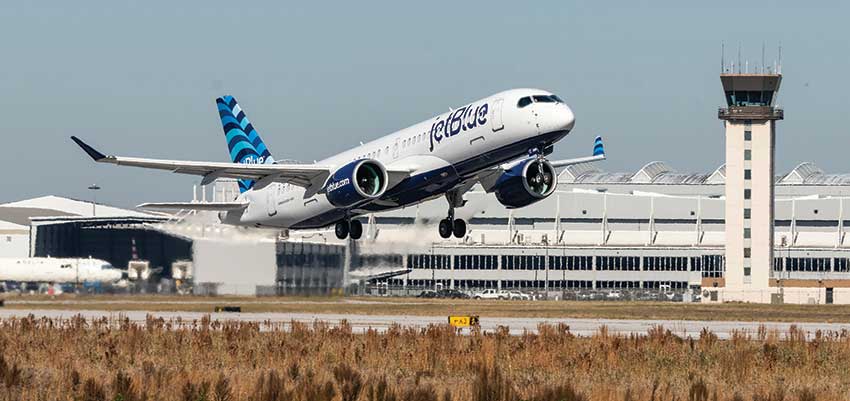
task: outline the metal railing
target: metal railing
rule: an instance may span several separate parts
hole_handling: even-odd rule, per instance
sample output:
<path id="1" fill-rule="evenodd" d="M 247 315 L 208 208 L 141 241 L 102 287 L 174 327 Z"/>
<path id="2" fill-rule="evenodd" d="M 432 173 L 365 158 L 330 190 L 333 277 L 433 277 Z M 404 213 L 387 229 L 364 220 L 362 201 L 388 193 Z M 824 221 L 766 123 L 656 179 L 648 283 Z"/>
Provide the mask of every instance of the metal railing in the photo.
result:
<path id="1" fill-rule="evenodd" d="M 784 110 L 780 108 L 767 106 L 733 106 L 729 107 L 722 107 L 718 109 L 718 118 L 725 120 L 780 120 L 784 119 Z"/>

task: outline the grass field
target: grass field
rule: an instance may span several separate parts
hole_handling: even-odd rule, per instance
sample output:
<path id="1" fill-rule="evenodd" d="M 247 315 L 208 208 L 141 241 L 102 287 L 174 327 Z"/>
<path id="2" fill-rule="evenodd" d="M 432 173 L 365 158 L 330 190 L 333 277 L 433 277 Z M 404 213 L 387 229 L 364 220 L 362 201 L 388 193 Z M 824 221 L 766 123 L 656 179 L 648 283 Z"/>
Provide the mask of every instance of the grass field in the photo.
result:
<path id="1" fill-rule="evenodd" d="M 733 401 L 780 401 L 847 400 L 850 396 L 850 337 L 847 333 L 818 335 L 809 341 L 797 328 L 785 333 L 762 330 L 751 335 L 739 334 L 722 341 L 706 331 L 698 340 L 680 338 L 657 326 L 642 336 L 615 336 L 603 330 L 591 337 L 574 337 L 565 326 L 539 326 L 539 334 L 511 336 L 504 333 L 460 335 L 445 325 L 418 330 L 395 327 L 383 333 L 354 334 L 349 326 L 330 327 L 320 322 L 309 325 L 294 323 L 291 330 L 263 330 L 263 324 L 211 322 L 207 319 L 187 327 L 152 318 L 140 326 L 125 320 L 58 320 L 28 318 L 0 320 L 0 400 L 139 400 L 366 401 L 556 401 L 631 401 L 644 400 Z"/>
<path id="2" fill-rule="evenodd" d="M 383 314 L 431 316 L 443 316 L 451 314 L 475 314 L 486 317 L 593 318 L 671 320 L 713 320 L 850 323 L 850 305 L 771 305 L 732 303 L 726 304 L 695 304 L 652 302 L 549 301 L 432 300 L 409 298 L 347 297 L 209 297 L 187 296 L 89 296 L 64 295 L 53 298 L 42 296 L 6 296 L 6 308 L 23 309 L 59 309 L 72 310 L 85 309 L 119 311 L 128 310 L 213 312 L 215 305 L 240 305 L 244 312 L 273 312 Z"/>

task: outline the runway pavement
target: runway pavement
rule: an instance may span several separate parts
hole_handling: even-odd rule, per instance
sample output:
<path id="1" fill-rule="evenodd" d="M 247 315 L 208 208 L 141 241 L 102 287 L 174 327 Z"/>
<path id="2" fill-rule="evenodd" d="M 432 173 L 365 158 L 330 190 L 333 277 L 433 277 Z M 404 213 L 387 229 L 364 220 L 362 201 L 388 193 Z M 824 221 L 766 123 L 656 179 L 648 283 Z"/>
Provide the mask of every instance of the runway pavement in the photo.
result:
<path id="1" fill-rule="evenodd" d="M 363 332 L 371 328 L 380 331 L 384 331 L 394 324 L 406 327 L 424 328 L 431 324 L 447 324 L 447 316 L 371 315 L 344 314 L 278 313 L 225 313 L 171 312 L 72 310 L 29 309 L 0 309 L 0 319 L 18 318 L 25 317 L 31 314 L 38 318 L 43 317 L 66 319 L 79 315 L 87 319 L 107 317 L 112 318 L 125 317 L 136 323 L 145 323 L 148 315 L 174 321 L 180 319 L 185 325 L 209 315 L 213 320 L 225 321 L 232 320 L 262 323 L 263 330 L 278 327 L 286 328 L 294 321 L 306 323 L 322 321 L 335 325 L 344 320 L 348 322 L 356 333 Z M 528 332 L 535 333 L 539 324 L 543 323 L 555 325 L 562 323 L 568 325 L 573 335 L 588 336 L 598 332 L 601 326 L 605 326 L 610 334 L 635 335 L 645 334 L 652 328 L 659 325 L 679 336 L 698 338 L 703 329 L 707 329 L 721 338 L 728 338 L 737 330 L 755 335 L 761 325 L 768 330 L 777 330 L 781 333 L 786 333 L 793 324 L 806 331 L 811 338 L 818 330 L 825 333 L 832 332 L 850 331 L 850 324 L 842 323 L 787 323 L 763 322 L 709 321 L 597 319 L 562 318 L 553 319 L 540 318 L 515 318 L 481 317 L 480 322 L 481 329 L 486 332 L 493 332 L 501 326 L 509 327 L 511 334 L 518 335 Z"/>

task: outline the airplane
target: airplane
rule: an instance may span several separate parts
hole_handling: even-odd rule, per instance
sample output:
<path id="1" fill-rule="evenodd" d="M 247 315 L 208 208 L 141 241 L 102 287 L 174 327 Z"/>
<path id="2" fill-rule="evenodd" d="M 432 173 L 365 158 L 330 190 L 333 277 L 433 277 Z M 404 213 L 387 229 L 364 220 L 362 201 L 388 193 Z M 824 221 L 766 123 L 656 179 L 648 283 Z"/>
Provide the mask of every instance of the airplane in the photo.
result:
<path id="1" fill-rule="evenodd" d="M 536 89 L 511 89 L 467 104 L 370 142 L 314 163 L 279 161 L 275 159 L 233 96 L 219 97 L 216 102 L 232 163 L 152 159 L 105 155 L 75 136 L 70 138 L 96 162 L 163 170 L 184 174 L 202 176 L 201 186 L 224 177 L 237 179 L 241 193 L 233 201 L 204 203 L 190 202 L 146 203 L 138 207 L 150 210 L 179 210 L 218 211 L 221 223 L 243 226 L 289 229 L 314 229 L 334 226 L 336 238 L 360 239 L 364 229 L 357 216 L 405 207 L 444 196 L 448 202 L 447 216 L 439 222 L 438 231 L 442 238 L 465 237 L 467 222 L 455 218 L 454 210 L 465 205 L 463 195 L 478 183 L 507 208 L 520 208 L 542 200 L 554 192 L 557 182 L 556 168 L 602 160 L 606 158 L 601 136 L 595 138 L 592 155 L 575 159 L 551 161 L 546 158 L 553 150 L 553 145 L 571 132 L 575 123 L 574 113 L 561 98 L 548 91 Z"/>
<path id="2" fill-rule="evenodd" d="M 65 258 L 35 257 L 33 258 L 0 258 L 0 282 L 34 282 L 57 283 L 73 283 L 94 282 L 113 283 L 122 279 L 122 270 L 113 267 L 110 263 L 103 260 L 90 258 Z"/>

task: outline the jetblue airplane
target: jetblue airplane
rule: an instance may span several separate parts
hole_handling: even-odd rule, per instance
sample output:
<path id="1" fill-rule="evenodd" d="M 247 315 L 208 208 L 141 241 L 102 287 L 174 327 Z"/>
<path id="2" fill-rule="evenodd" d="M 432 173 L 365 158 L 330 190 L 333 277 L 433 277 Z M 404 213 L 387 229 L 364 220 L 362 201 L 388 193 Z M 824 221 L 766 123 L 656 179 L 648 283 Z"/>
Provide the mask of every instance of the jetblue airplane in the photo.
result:
<path id="1" fill-rule="evenodd" d="M 112 156 L 107 156 L 75 137 L 70 138 L 97 162 L 164 170 L 185 174 L 202 176 L 201 184 L 206 185 L 221 177 L 237 178 L 241 194 L 231 202 L 195 203 L 149 203 L 138 206 L 147 209 L 177 209 L 218 211 L 222 223 L 244 226 L 290 229 L 310 229 L 334 226 L 337 238 L 359 239 L 363 232 L 362 224 L 355 216 L 399 208 L 444 196 L 448 202 L 447 217 L 439 222 L 438 230 L 441 238 L 462 237 L 467 233 L 466 221 L 454 217 L 454 209 L 464 205 L 463 195 L 477 183 L 507 208 L 520 208 L 541 200 L 554 193 L 557 181 L 557 168 L 605 159 L 601 137 L 595 138 L 592 156 L 550 162 L 546 158 L 553 150 L 553 145 L 573 130 L 575 115 L 561 98 L 547 91 L 534 89 L 515 89 L 502 92 L 462 106 L 435 117 L 318 162 L 309 164 L 276 161 L 233 97 L 225 96 L 216 100 L 232 163 L 165 160 Z"/>

